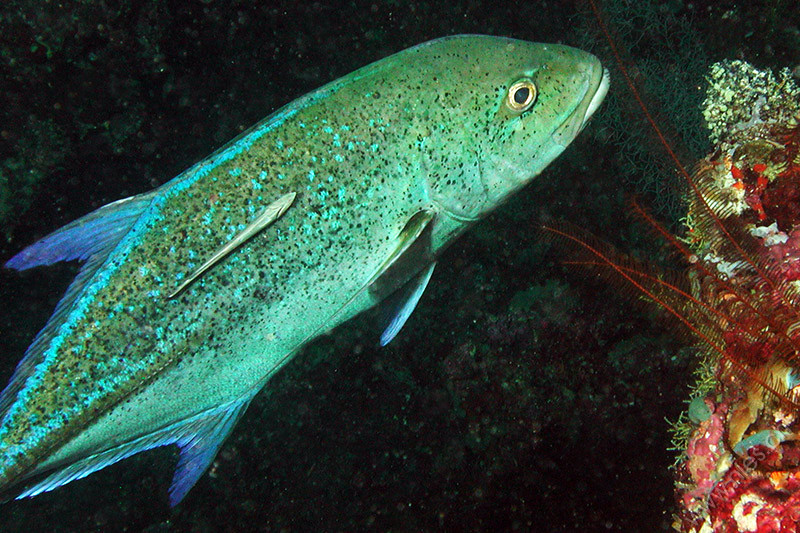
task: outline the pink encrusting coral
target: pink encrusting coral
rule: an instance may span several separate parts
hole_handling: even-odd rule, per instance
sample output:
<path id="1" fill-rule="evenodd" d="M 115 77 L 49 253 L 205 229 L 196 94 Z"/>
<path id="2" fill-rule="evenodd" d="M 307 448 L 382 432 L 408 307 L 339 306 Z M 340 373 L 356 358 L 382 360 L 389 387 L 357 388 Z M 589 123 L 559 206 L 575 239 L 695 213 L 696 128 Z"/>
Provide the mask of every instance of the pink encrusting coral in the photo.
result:
<path id="1" fill-rule="evenodd" d="M 716 466 L 722 453 L 724 430 L 724 422 L 727 409 L 725 405 L 714 406 L 710 399 L 703 400 L 712 412 L 706 420 L 702 421 L 688 442 L 686 449 L 687 460 L 684 466 L 689 479 L 685 486 L 692 487 L 681 495 L 682 505 L 689 510 L 695 510 L 701 507 L 716 483 Z"/>

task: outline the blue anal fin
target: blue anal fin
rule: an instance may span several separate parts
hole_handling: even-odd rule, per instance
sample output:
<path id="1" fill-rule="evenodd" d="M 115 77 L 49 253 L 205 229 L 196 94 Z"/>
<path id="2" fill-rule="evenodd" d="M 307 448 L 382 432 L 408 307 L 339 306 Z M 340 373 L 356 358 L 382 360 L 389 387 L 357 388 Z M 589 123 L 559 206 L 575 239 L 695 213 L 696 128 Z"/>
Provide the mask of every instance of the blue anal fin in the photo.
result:
<path id="1" fill-rule="evenodd" d="M 129 442 L 90 456 L 55 470 L 39 481 L 24 489 L 15 499 L 20 499 L 35 496 L 52 490 L 75 480 L 80 479 L 138 453 L 165 445 L 176 444 L 181 448 L 181 454 L 170 490 L 170 505 L 177 505 L 197 481 L 212 461 L 229 432 L 244 412 L 252 399 L 253 393 L 243 398 L 205 412 Z"/>
<path id="2" fill-rule="evenodd" d="M 226 409 L 218 411 L 214 416 L 208 418 L 195 434 L 190 434 L 176 442 L 180 448 L 180 456 L 169 492 L 170 506 L 174 507 L 180 502 L 208 468 L 233 427 L 247 408 L 252 397 L 245 400 L 231 405 Z"/>
<path id="3" fill-rule="evenodd" d="M 436 264 L 437 263 L 433 262 L 408 282 L 400 290 L 402 293 L 402 302 L 394 314 L 389 324 L 383 332 L 380 338 L 380 346 L 385 346 L 392 341 L 402 328 L 416 307 L 430 280 Z"/>

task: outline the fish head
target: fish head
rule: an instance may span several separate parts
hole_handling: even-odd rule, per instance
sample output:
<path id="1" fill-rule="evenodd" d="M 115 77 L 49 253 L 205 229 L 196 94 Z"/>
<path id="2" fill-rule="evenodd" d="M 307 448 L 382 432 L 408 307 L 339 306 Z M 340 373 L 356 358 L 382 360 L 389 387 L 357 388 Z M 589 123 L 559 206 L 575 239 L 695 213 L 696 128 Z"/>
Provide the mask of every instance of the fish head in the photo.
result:
<path id="1" fill-rule="evenodd" d="M 565 149 L 581 131 L 604 99 L 609 86 L 608 72 L 594 55 L 568 46 L 536 43 L 496 37 L 465 36 L 456 51 L 464 58 L 460 63 L 453 62 L 440 83 L 444 88 L 439 91 L 439 105 L 446 107 L 452 131 L 439 133 L 450 136 L 448 157 L 428 162 L 428 186 L 432 200 L 444 213 L 457 220 L 470 221 L 479 219 L 533 179 Z"/>

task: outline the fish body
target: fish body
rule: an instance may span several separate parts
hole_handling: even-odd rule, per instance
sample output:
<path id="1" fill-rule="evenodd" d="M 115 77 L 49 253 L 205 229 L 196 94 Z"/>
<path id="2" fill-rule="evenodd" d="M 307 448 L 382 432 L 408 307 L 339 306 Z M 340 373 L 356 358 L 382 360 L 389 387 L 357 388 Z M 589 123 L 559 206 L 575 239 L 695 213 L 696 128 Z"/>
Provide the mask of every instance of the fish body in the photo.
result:
<path id="1" fill-rule="evenodd" d="M 86 263 L 17 369 L 0 400 L 0 489 L 28 497 L 61 486 L 131 455 L 160 445 L 177 444 L 182 452 L 169 497 L 175 505 L 202 474 L 253 396 L 305 343 L 400 290 L 409 295 L 381 342 L 385 344 L 397 333 L 427 284 L 438 254 L 463 231 L 531 180 L 573 140 L 602 100 L 608 85 L 607 75 L 595 56 L 572 48 L 484 36 L 454 36 L 424 43 L 362 68 L 285 106 L 215 153 L 154 191 L 109 204 L 48 236 L 11 259 L 6 265 L 19 270 L 76 258 Z"/>

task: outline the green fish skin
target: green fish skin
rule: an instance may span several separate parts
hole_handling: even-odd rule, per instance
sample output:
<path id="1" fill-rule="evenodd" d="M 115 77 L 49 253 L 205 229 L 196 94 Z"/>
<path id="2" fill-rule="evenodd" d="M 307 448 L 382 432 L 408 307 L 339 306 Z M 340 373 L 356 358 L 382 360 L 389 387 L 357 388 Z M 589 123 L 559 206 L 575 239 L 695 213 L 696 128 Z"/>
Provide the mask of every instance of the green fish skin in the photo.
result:
<path id="1" fill-rule="evenodd" d="M 51 234 L 8 261 L 7 266 L 19 270 L 66 260 L 84 260 L 81 271 L 27 352 L 0 399 L 0 490 L 20 498 L 51 490 L 139 452 L 171 443 L 180 446 L 181 454 L 170 492 L 170 503 L 177 504 L 200 477 L 255 394 L 305 343 L 397 292 L 405 300 L 380 342 L 385 345 L 400 329 L 425 288 L 438 255 L 457 236 L 541 172 L 574 139 L 605 97 L 609 78 L 596 57 L 574 48 L 487 36 L 451 36 L 424 43 L 368 65 L 285 106 L 218 151 L 154 191 L 109 204 Z"/>

